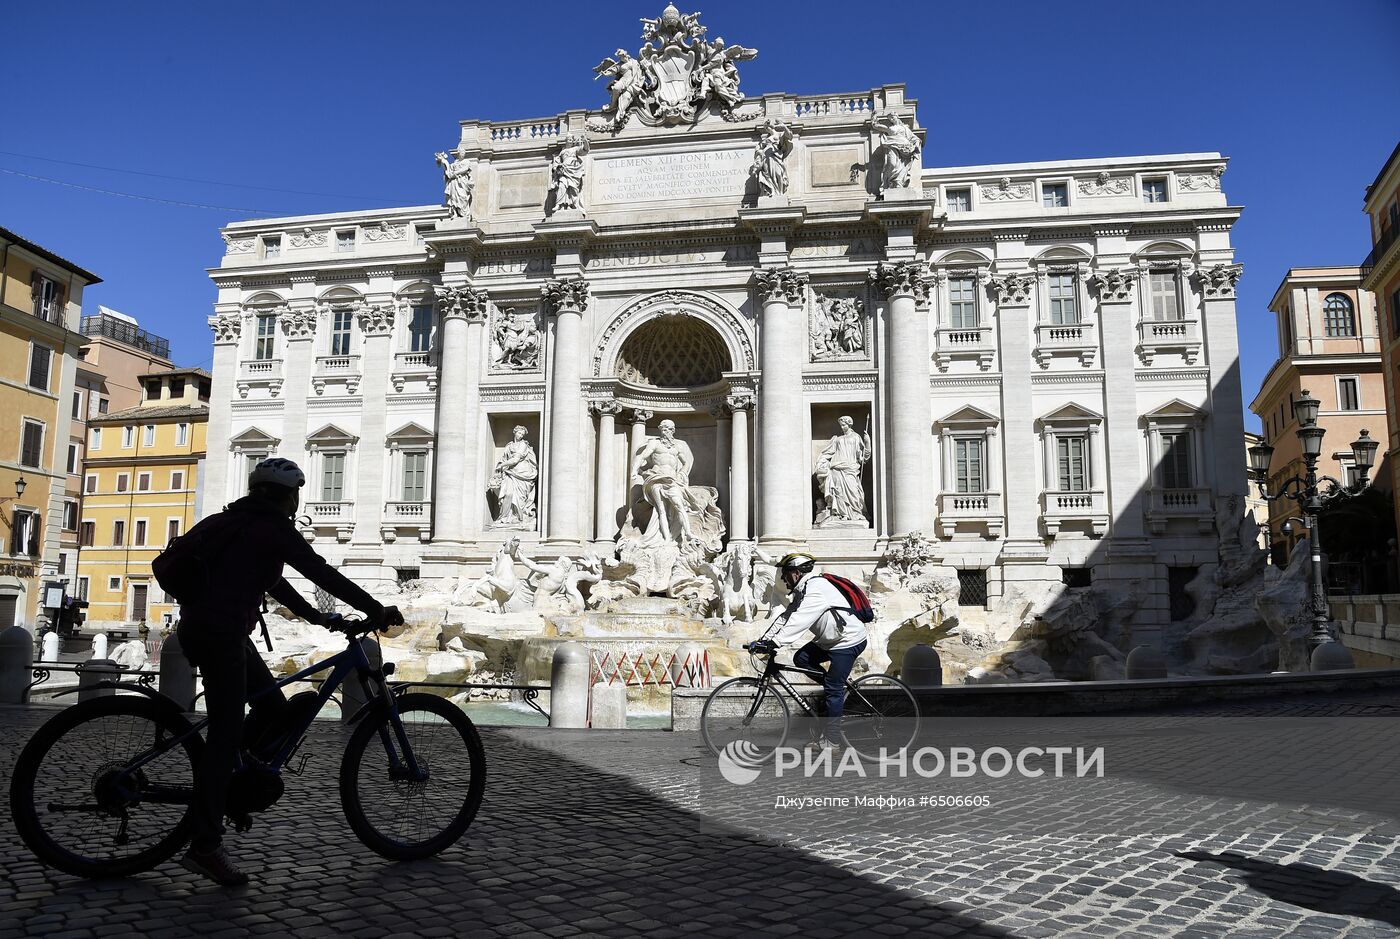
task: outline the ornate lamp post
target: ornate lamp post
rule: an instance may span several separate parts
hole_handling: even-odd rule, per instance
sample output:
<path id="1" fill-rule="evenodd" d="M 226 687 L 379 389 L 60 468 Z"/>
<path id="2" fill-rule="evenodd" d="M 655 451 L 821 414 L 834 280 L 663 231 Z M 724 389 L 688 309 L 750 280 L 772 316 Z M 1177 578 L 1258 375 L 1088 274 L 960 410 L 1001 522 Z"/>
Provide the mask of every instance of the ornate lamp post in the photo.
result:
<path id="1" fill-rule="evenodd" d="M 1269 502 L 1287 498 L 1298 504 L 1309 539 L 1310 554 L 1312 630 L 1308 640 L 1316 653 L 1317 648 L 1335 639 L 1330 630 L 1325 588 L 1323 583 L 1318 528 L 1318 514 L 1332 493 L 1325 496 L 1319 489 L 1320 482 L 1326 481 L 1343 492 L 1353 495 L 1365 488 L 1379 443 L 1364 428 L 1351 446 L 1356 476 L 1350 484 L 1316 472 L 1326 430 L 1316 425 L 1320 402 L 1303 389 L 1302 396 L 1293 403 L 1294 415 L 1299 425 L 1296 434 L 1300 442 L 1305 468 L 1304 476 L 1293 476 L 1281 483 L 1277 493 L 1268 492 L 1267 475 L 1274 448 L 1262 443 L 1249 448 L 1250 467 L 1262 499 Z"/>

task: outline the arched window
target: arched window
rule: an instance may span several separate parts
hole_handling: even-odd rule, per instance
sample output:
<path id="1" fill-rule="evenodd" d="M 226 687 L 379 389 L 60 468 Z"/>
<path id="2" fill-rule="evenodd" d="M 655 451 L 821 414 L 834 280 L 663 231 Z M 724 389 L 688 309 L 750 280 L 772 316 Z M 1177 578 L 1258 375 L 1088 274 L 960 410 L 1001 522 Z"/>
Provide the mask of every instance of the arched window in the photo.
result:
<path id="1" fill-rule="evenodd" d="M 1356 335 L 1356 330 L 1352 304 L 1346 296 L 1338 293 L 1328 294 L 1324 301 L 1324 314 L 1325 336 L 1330 337 L 1352 337 Z"/>

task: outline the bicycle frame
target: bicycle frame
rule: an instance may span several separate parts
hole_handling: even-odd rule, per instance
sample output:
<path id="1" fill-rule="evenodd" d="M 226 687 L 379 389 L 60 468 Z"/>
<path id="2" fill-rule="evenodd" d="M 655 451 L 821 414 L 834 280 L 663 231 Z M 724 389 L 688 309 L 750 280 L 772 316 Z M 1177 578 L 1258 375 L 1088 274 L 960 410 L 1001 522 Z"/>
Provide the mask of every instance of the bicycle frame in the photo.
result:
<path id="1" fill-rule="evenodd" d="M 293 752 L 298 748 L 315 718 L 336 690 L 352 675 L 360 679 L 368 699 L 378 698 L 386 703 L 395 740 L 391 740 L 385 728 L 379 731 L 389 759 L 391 776 L 423 782 L 427 777 L 416 760 L 399 716 L 396 699 L 385 682 L 382 670 L 372 667 L 358 636 L 351 638 L 345 650 L 282 679 L 252 696 L 252 701 L 329 668 L 331 672 L 317 691 L 317 707 L 293 725 L 277 753 L 263 765 L 279 774 Z M 120 785 L 143 767 L 205 728 L 210 720 L 206 717 L 178 736 L 157 744 L 126 765 L 117 777 L 116 784 Z M 187 805 L 191 799 L 187 791 L 167 794 L 161 789 L 148 788 L 141 794 L 144 801 Z M 235 767 L 243 766 L 241 751 Z M 377 688 L 370 688 L 371 682 L 377 683 Z"/>
<path id="2" fill-rule="evenodd" d="M 770 656 L 760 677 L 761 686 L 756 696 L 756 705 L 744 722 L 747 724 L 757 712 L 757 704 L 771 686 L 776 685 L 784 690 L 789 698 L 797 703 L 807 716 L 815 718 L 820 716 L 782 673 L 787 672 L 801 674 L 821 682 L 826 675 L 823 671 L 816 669 L 807 669 L 794 665 L 786 665 L 777 661 L 775 656 Z M 845 692 L 848 698 L 853 694 L 868 705 L 870 701 L 858 690 L 849 678 L 845 682 Z"/>

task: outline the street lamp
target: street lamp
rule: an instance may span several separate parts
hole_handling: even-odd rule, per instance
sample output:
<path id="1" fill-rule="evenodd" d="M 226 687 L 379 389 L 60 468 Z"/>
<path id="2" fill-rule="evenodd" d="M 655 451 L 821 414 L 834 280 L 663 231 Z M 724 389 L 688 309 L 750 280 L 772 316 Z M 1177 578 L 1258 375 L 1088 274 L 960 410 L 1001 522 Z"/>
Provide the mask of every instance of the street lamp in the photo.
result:
<path id="1" fill-rule="evenodd" d="M 1319 489 L 1319 482 L 1329 482 L 1343 493 L 1354 495 L 1366 487 L 1368 474 L 1373 464 L 1379 444 L 1363 429 L 1358 439 L 1351 444 L 1355 476 L 1350 484 L 1317 473 L 1317 462 L 1320 457 L 1325 430 L 1316 424 L 1321 402 L 1304 389 L 1302 396 L 1293 402 L 1293 413 L 1299 424 L 1297 434 L 1306 470 L 1302 476 L 1295 475 L 1281 482 L 1276 493 L 1268 492 L 1267 473 L 1275 449 L 1264 442 L 1249 448 L 1248 455 L 1251 473 L 1258 486 L 1261 498 L 1267 502 L 1287 498 L 1298 504 L 1309 540 L 1310 554 L 1312 629 L 1308 639 L 1315 653 L 1320 646 L 1336 640 L 1329 627 L 1328 609 L 1323 581 L 1317 518 L 1326 500 Z"/>
<path id="2" fill-rule="evenodd" d="M 27 482 L 22 474 L 15 481 L 16 498 L 21 498 L 27 486 Z"/>

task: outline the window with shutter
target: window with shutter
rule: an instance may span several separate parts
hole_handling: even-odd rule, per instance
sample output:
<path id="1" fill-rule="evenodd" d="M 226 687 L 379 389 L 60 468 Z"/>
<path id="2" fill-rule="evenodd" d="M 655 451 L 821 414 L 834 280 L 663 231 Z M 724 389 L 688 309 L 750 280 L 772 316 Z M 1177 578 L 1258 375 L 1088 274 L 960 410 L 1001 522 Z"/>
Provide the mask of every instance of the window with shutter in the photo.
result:
<path id="1" fill-rule="evenodd" d="M 51 351 L 48 347 L 36 343 L 31 345 L 31 355 L 28 379 L 29 386 L 40 390 L 47 391 L 49 387 L 49 379 Z"/>
<path id="2" fill-rule="evenodd" d="M 985 491 L 985 481 L 983 469 L 983 440 L 976 438 L 964 438 L 955 441 L 955 469 L 957 493 L 980 493 Z"/>
<path id="3" fill-rule="evenodd" d="M 20 461 L 21 465 L 33 468 L 41 468 L 43 433 L 43 424 L 26 419 L 23 423 Z"/>
<path id="4" fill-rule="evenodd" d="M 1085 438 L 1078 436 L 1062 436 L 1056 438 L 1059 490 L 1064 491 L 1084 491 L 1088 489 L 1088 476 L 1086 468 L 1086 453 Z"/>
<path id="5" fill-rule="evenodd" d="M 1193 487 L 1192 454 L 1191 432 L 1187 431 L 1162 433 L 1163 455 L 1160 469 L 1161 485 L 1167 489 L 1184 489 Z"/>

